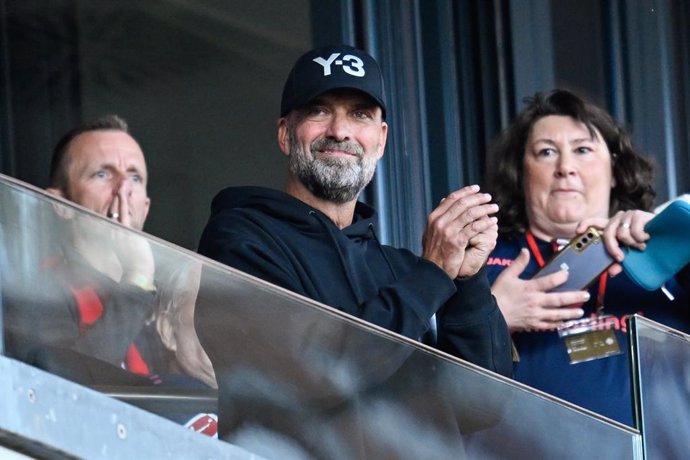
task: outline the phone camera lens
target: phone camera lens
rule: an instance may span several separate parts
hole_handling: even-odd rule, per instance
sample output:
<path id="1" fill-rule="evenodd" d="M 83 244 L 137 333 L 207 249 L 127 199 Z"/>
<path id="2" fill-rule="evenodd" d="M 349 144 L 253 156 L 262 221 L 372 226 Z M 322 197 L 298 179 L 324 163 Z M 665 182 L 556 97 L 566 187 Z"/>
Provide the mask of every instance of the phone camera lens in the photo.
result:
<path id="1" fill-rule="evenodd" d="M 583 245 L 581 242 L 577 242 L 579 243 L 576 243 L 576 247 L 577 249 L 581 249 Z"/>
<path id="2" fill-rule="evenodd" d="M 591 232 L 587 234 L 587 237 L 592 238 L 594 238 L 592 237 L 594 236 Z"/>

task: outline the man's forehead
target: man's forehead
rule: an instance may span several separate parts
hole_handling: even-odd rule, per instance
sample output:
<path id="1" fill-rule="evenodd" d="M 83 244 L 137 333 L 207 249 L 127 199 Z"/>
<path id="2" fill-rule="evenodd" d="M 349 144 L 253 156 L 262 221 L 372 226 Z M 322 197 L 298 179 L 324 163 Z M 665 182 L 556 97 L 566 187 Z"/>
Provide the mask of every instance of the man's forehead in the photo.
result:
<path id="1" fill-rule="evenodd" d="M 144 185 L 148 184 L 148 171 L 143 153 L 134 139 L 123 131 L 89 131 L 74 138 L 67 151 L 67 177 L 71 187 L 74 181 L 91 174 L 98 170 L 124 171 L 128 174 L 135 173 L 141 177 Z"/>
<path id="2" fill-rule="evenodd" d="M 124 148 L 140 150 L 138 143 L 126 132 L 118 130 L 94 130 L 81 133 L 74 138 L 70 144 L 70 147 L 73 148 L 77 146 L 82 147 L 106 145 L 118 145 Z"/>
<path id="3" fill-rule="evenodd" d="M 128 134 L 122 131 L 110 130 L 103 130 L 99 131 L 91 131 L 83 133 L 75 137 L 68 147 L 68 152 L 72 160 L 78 157 L 84 160 L 103 163 L 108 162 L 117 162 L 125 160 L 129 162 L 141 162 L 145 169 L 145 161 L 143 153 L 138 143 Z"/>

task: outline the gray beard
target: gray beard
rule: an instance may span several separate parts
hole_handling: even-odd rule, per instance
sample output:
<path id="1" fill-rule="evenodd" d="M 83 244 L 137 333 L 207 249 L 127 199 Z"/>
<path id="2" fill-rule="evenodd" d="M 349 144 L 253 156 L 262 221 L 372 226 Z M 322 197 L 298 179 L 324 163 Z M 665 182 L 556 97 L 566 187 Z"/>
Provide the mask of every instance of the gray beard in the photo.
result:
<path id="1" fill-rule="evenodd" d="M 289 170 L 295 176 L 317 197 L 330 202 L 341 204 L 355 200 L 373 177 L 376 166 L 376 158 L 365 156 L 362 147 L 350 142 L 339 142 L 328 139 L 317 139 L 309 146 L 312 152 L 331 148 L 344 150 L 356 155 L 358 161 L 352 162 L 344 158 L 330 157 L 320 158 L 315 156 L 310 158 L 294 140 L 294 136 L 290 137 L 290 155 L 288 161 Z"/>

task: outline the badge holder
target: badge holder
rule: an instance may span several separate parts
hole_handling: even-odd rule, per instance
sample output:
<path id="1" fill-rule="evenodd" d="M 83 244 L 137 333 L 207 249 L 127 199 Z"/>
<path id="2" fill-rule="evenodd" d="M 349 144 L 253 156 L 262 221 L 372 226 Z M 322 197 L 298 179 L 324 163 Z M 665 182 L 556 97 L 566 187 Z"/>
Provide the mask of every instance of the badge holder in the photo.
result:
<path id="1" fill-rule="evenodd" d="M 615 332 L 615 326 L 617 319 L 612 315 L 602 315 L 596 317 L 564 322 L 558 329 L 558 333 L 564 344 L 570 360 L 570 365 L 617 355 L 622 353 Z"/>

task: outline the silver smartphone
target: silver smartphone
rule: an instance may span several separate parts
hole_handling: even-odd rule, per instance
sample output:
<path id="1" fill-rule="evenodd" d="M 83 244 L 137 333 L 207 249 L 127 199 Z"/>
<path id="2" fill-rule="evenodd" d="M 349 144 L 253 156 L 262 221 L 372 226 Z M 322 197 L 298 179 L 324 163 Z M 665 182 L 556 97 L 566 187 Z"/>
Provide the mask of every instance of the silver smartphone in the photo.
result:
<path id="1" fill-rule="evenodd" d="M 533 278 L 545 276 L 563 270 L 569 271 L 569 276 L 566 282 L 548 291 L 551 292 L 558 292 L 582 290 L 586 288 L 615 261 L 608 253 L 602 240 L 599 230 L 590 227 L 583 233 L 574 238 L 556 254 L 535 274 Z"/>

